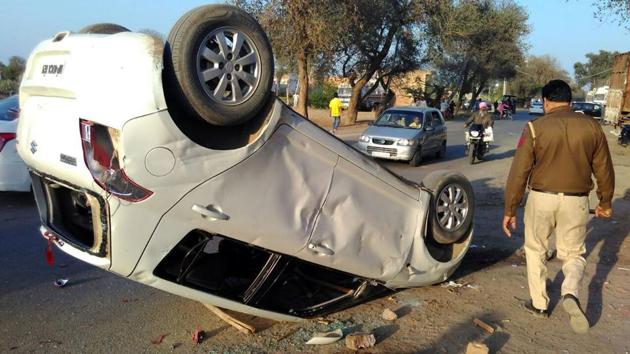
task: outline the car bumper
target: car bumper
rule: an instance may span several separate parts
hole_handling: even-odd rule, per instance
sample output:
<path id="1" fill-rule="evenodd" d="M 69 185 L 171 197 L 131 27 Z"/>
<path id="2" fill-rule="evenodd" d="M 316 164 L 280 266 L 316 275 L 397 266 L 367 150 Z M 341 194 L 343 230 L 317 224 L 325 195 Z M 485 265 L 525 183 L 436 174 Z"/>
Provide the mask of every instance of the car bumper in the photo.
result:
<path id="1" fill-rule="evenodd" d="M 359 142 L 357 145 L 360 151 L 365 154 L 372 157 L 391 160 L 406 161 L 411 160 L 416 149 L 416 146 L 377 145 L 378 144 Z"/>
<path id="2" fill-rule="evenodd" d="M 542 109 L 529 109 L 529 114 L 544 114 L 544 110 Z"/>

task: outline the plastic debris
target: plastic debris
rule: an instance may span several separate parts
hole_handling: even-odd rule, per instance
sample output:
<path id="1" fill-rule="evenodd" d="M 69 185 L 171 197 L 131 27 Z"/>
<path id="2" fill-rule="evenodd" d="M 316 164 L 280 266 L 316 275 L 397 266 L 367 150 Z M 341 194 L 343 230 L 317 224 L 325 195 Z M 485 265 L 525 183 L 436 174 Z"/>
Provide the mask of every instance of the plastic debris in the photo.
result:
<path id="1" fill-rule="evenodd" d="M 398 320 L 398 315 L 393 311 L 387 308 L 383 311 L 383 312 L 381 316 L 384 320 L 391 321 L 395 321 L 397 318 Z"/>
<path id="2" fill-rule="evenodd" d="M 151 340 L 151 343 L 155 345 L 158 345 L 162 343 L 165 337 L 169 335 L 169 333 L 164 333 L 162 334 L 161 334 L 157 337 Z"/>
<path id="3" fill-rule="evenodd" d="M 69 281 L 69 280 L 65 278 L 62 278 L 55 280 L 54 283 L 53 282 L 54 286 L 58 288 L 62 288 L 66 286 Z"/>
<path id="4" fill-rule="evenodd" d="M 475 244 L 470 244 L 469 247 L 469 249 L 474 249 L 479 247 Z"/>
<path id="5" fill-rule="evenodd" d="M 618 267 L 619 270 L 630 271 L 630 269 L 628 268 L 622 267 Z"/>
<path id="6" fill-rule="evenodd" d="M 442 287 L 446 287 L 459 288 L 463 287 L 465 285 L 452 281 L 448 281 L 447 283 L 443 284 L 442 283 Z"/>
<path id="7" fill-rule="evenodd" d="M 336 329 L 336 330 L 324 333 L 315 333 L 311 339 L 306 342 L 307 345 L 321 345 L 330 344 L 339 341 L 343 337 L 343 333 L 342 329 Z"/>
<path id="8" fill-rule="evenodd" d="M 192 340 L 194 344 L 198 344 L 202 343 L 206 336 L 205 331 L 204 331 L 200 329 L 196 329 L 192 334 Z"/>
<path id="9" fill-rule="evenodd" d="M 346 336 L 346 347 L 352 350 L 357 350 L 361 349 L 370 348 L 376 344 L 376 340 L 374 335 L 370 333 L 353 333 Z"/>

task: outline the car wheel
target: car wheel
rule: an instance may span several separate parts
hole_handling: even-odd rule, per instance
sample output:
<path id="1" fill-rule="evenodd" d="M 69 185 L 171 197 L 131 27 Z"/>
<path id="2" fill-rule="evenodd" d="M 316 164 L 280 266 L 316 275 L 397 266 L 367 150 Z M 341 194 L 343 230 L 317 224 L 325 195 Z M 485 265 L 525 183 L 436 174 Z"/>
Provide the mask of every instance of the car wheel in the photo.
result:
<path id="1" fill-rule="evenodd" d="M 439 244 L 452 244 L 457 242 L 468 233 L 472 223 L 474 208 L 474 196 L 472 186 L 468 180 L 462 175 L 458 173 L 445 173 L 437 171 L 427 176 L 423 181 L 423 185 L 432 191 L 430 230 L 432 234 L 432 238 Z"/>
<path id="2" fill-rule="evenodd" d="M 164 57 L 165 68 L 164 72 L 165 90 L 173 102 L 192 116 L 214 125 L 227 126 L 245 123 L 257 115 L 265 105 L 270 97 L 274 66 L 271 46 L 263 30 L 253 17 L 236 7 L 227 5 L 209 5 L 196 8 L 184 15 L 175 25 L 169 34 Z"/>
<path id="3" fill-rule="evenodd" d="M 446 148 L 447 144 L 446 141 L 443 141 L 441 145 L 441 147 L 436 154 L 437 157 L 441 159 L 445 157 L 446 155 Z"/>
<path id="4" fill-rule="evenodd" d="M 422 161 L 422 152 L 420 147 L 419 146 L 410 160 L 409 162 L 410 166 L 415 167 L 419 166 Z"/>
<path id="5" fill-rule="evenodd" d="M 89 25 L 81 29 L 78 33 L 85 34 L 114 34 L 122 32 L 130 32 L 130 30 L 125 27 L 116 24 L 110 23 L 100 23 L 96 24 Z"/>

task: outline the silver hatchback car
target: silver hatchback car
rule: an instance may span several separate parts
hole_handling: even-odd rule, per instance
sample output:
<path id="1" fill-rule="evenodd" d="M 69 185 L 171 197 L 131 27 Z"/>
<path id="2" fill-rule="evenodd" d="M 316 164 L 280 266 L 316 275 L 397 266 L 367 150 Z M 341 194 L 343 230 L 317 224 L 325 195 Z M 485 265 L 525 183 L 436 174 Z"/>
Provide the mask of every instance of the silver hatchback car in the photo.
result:
<path id="1" fill-rule="evenodd" d="M 407 107 L 396 107 L 385 110 L 380 116 L 360 137 L 358 144 L 360 150 L 370 156 L 387 159 L 409 161 L 411 166 L 418 166 L 421 162 L 423 156 L 434 153 L 440 158 L 445 156 L 447 143 L 447 128 L 440 112 L 433 108 Z"/>

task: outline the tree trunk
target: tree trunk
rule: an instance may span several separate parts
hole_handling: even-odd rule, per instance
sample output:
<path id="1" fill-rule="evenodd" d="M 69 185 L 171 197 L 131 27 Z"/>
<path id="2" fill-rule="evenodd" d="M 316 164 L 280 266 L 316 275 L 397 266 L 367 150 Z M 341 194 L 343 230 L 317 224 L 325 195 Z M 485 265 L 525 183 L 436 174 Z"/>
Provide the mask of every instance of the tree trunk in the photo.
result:
<path id="1" fill-rule="evenodd" d="M 474 90 L 473 93 L 473 95 L 471 99 L 471 106 L 473 106 L 478 97 L 481 93 L 486 84 L 486 82 L 485 80 L 481 82 L 479 88 Z"/>
<path id="2" fill-rule="evenodd" d="M 307 56 L 304 50 L 302 50 L 298 57 L 298 74 L 299 90 L 298 105 L 296 111 L 300 114 L 307 118 L 308 118 L 308 92 L 309 84 L 308 69 L 308 65 Z"/>
<path id="3" fill-rule="evenodd" d="M 344 125 L 352 125 L 356 123 L 360 104 L 362 98 L 361 96 L 361 92 L 363 88 L 368 82 L 367 76 L 363 76 L 363 77 L 356 81 L 352 87 L 352 92 L 347 111 L 345 117 L 343 117 L 342 121 Z"/>

